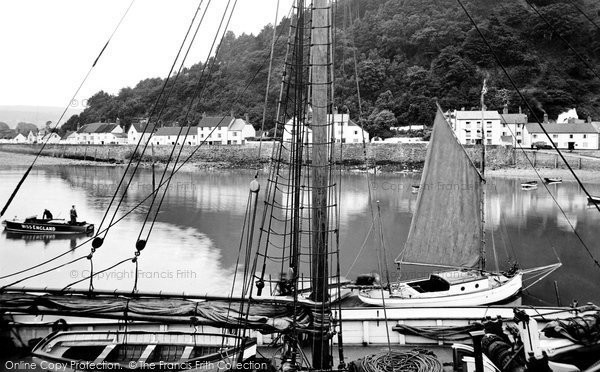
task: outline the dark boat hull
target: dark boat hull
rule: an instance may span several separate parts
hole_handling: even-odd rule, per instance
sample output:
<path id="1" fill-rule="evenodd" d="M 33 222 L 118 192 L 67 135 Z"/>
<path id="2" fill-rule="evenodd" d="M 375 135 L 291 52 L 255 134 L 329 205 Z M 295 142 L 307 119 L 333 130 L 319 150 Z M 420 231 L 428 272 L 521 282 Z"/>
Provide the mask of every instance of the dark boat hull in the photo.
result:
<path id="1" fill-rule="evenodd" d="M 4 222 L 6 231 L 25 234 L 86 234 L 93 233 L 94 229 L 94 225 L 86 222 L 80 222 L 75 224 L 65 223 L 59 223 L 47 222 L 43 220 L 25 221 L 12 221 L 6 220 Z"/>

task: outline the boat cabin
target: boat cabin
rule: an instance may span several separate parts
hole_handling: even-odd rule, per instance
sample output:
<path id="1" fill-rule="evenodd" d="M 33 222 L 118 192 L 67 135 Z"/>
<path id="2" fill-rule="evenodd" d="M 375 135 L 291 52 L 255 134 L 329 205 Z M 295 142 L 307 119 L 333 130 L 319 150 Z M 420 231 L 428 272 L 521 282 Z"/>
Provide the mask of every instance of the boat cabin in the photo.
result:
<path id="1" fill-rule="evenodd" d="M 464 271 L 456 270 L 431 274 L 428 279 L 407 282 L 406 284 L 419 293 L 436 292 L 449 291 L 459 293 L 467 291 L 472 291 L 481 290 L 487 288 L 488 278 L 480 274 L 473 271 Z"/>

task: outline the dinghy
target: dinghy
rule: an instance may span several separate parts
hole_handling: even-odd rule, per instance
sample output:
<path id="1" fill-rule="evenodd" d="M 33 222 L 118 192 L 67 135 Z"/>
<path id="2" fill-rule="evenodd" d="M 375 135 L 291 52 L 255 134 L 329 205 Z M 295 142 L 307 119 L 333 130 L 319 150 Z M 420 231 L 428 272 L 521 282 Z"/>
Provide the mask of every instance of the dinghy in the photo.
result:
<path id="1" fill-rule="evenodd" d="M 548 184 L 562 183 L 562 179 L 560 178 L 544 178 L 545 182 Z"/>
<path id="2" fill-rule="evenodd" d="M 33 357 L 37 364 L 47 366 L 49 370 L 64 371 L 98 370 L 113 369 L 125 370 L 194 371 L 222 371 L 235 369 L 239 366 L 249 365 L 256 354 L 256 340 L 230 335 L 199 333 L 127 331 L 111 332 L 93 331 L 89 332 L 57 332 L 51 334 L 39 342 L 32 350 Z"/>

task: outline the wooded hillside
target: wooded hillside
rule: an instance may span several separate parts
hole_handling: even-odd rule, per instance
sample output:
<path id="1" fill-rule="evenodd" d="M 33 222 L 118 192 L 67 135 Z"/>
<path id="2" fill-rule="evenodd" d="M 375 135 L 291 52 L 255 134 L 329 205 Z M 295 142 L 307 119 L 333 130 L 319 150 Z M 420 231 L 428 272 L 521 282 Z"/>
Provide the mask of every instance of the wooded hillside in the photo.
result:
<path id="1" fill-rule="evenodd" d="M 386 136 L 389 125 L 430 124 L 433 118 L 436 99 L 444 109 L 479 107 L 479 95 L 484 77 L 488 79 L 487 106 L 491 109 L 501 109 L 506 103 L 513 113 L 521 106 L 528 113 L 492 55 L 456 0 L 339 0 L 336 6 L 336 45 L 335 52 L 337 105 L 348 109 L 355 120 L 359 119 L 358 100 L 354 70 L 356 56 L 362 107 L 361 121 L 372 134 Z M 580 116 L 600 119 L 600 27 L 600 6 L 592 0 L 529 0 L 542 16 L 538 16 L 525 0 L 463 0 L 475 20 L 511 76 L 540 116 L 546 111 L 552 119 L 568 108 L 576 107 Z M 248 114 L 252 123 L 260 126 L 272 30 L 270 24 L 256 35 L 228 33 L 219 53 L 212 73 L 202 81 L 203 91 L 188 120 L 197 121 L 204 112 L 210 114 Z M 134 118 L 147 116 L 163 84 L 163 78 L 150 78 L 139 82 L 134 88 L 123 88 L 116 96 L 100 91 L 89 99 L 89 107 L 80 114 L 70 118 L 62 128 L 71 130 L 79 124 L 120 118 L 123 123 L 130 123 Z M 202 64 L 198 63 L 185 71 L 173 88 L 173 93 L 162 116 L 162 123 L 182 122 L 202 69 Z M 285 19 L 276 29 L 281 34 L 276 47 L 267 124 L 269 129 L 274 126 L 275 106 L 283 63 L 289 20 Z M 567 45 L 567 41 L 586 62 L 587 67 Z M 248 83 L 259 69 L 256 79 Z"/>

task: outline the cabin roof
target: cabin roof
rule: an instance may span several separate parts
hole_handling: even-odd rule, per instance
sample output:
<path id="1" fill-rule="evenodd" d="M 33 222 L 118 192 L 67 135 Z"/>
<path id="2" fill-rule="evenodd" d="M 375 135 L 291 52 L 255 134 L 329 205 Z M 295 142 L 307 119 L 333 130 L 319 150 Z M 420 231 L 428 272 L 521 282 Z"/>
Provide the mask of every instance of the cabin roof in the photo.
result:
<path id="1" fill-rule="evenodd" d="M 456 284 L 473 281 L 481 278 L 482 277 L 473 271 L 465 271 L 457 270 L 455 271 L 449 271 L 437 273 L 431 275 L 442 279 L 446 281 L 451 284 Z"/>
<path id="2" fill-rule="evenodd" d="M 554 133 L 558 134 L 563 133 L 569 134 L 570 133 L 598 133 L 595 127 L 590 123 L 544 123 L 543 126 L 545 130 L 549 133 Z M 528 133 L 543 133 L 542 129 L 538 123 L 527 123 L 526 126 Z"/>

